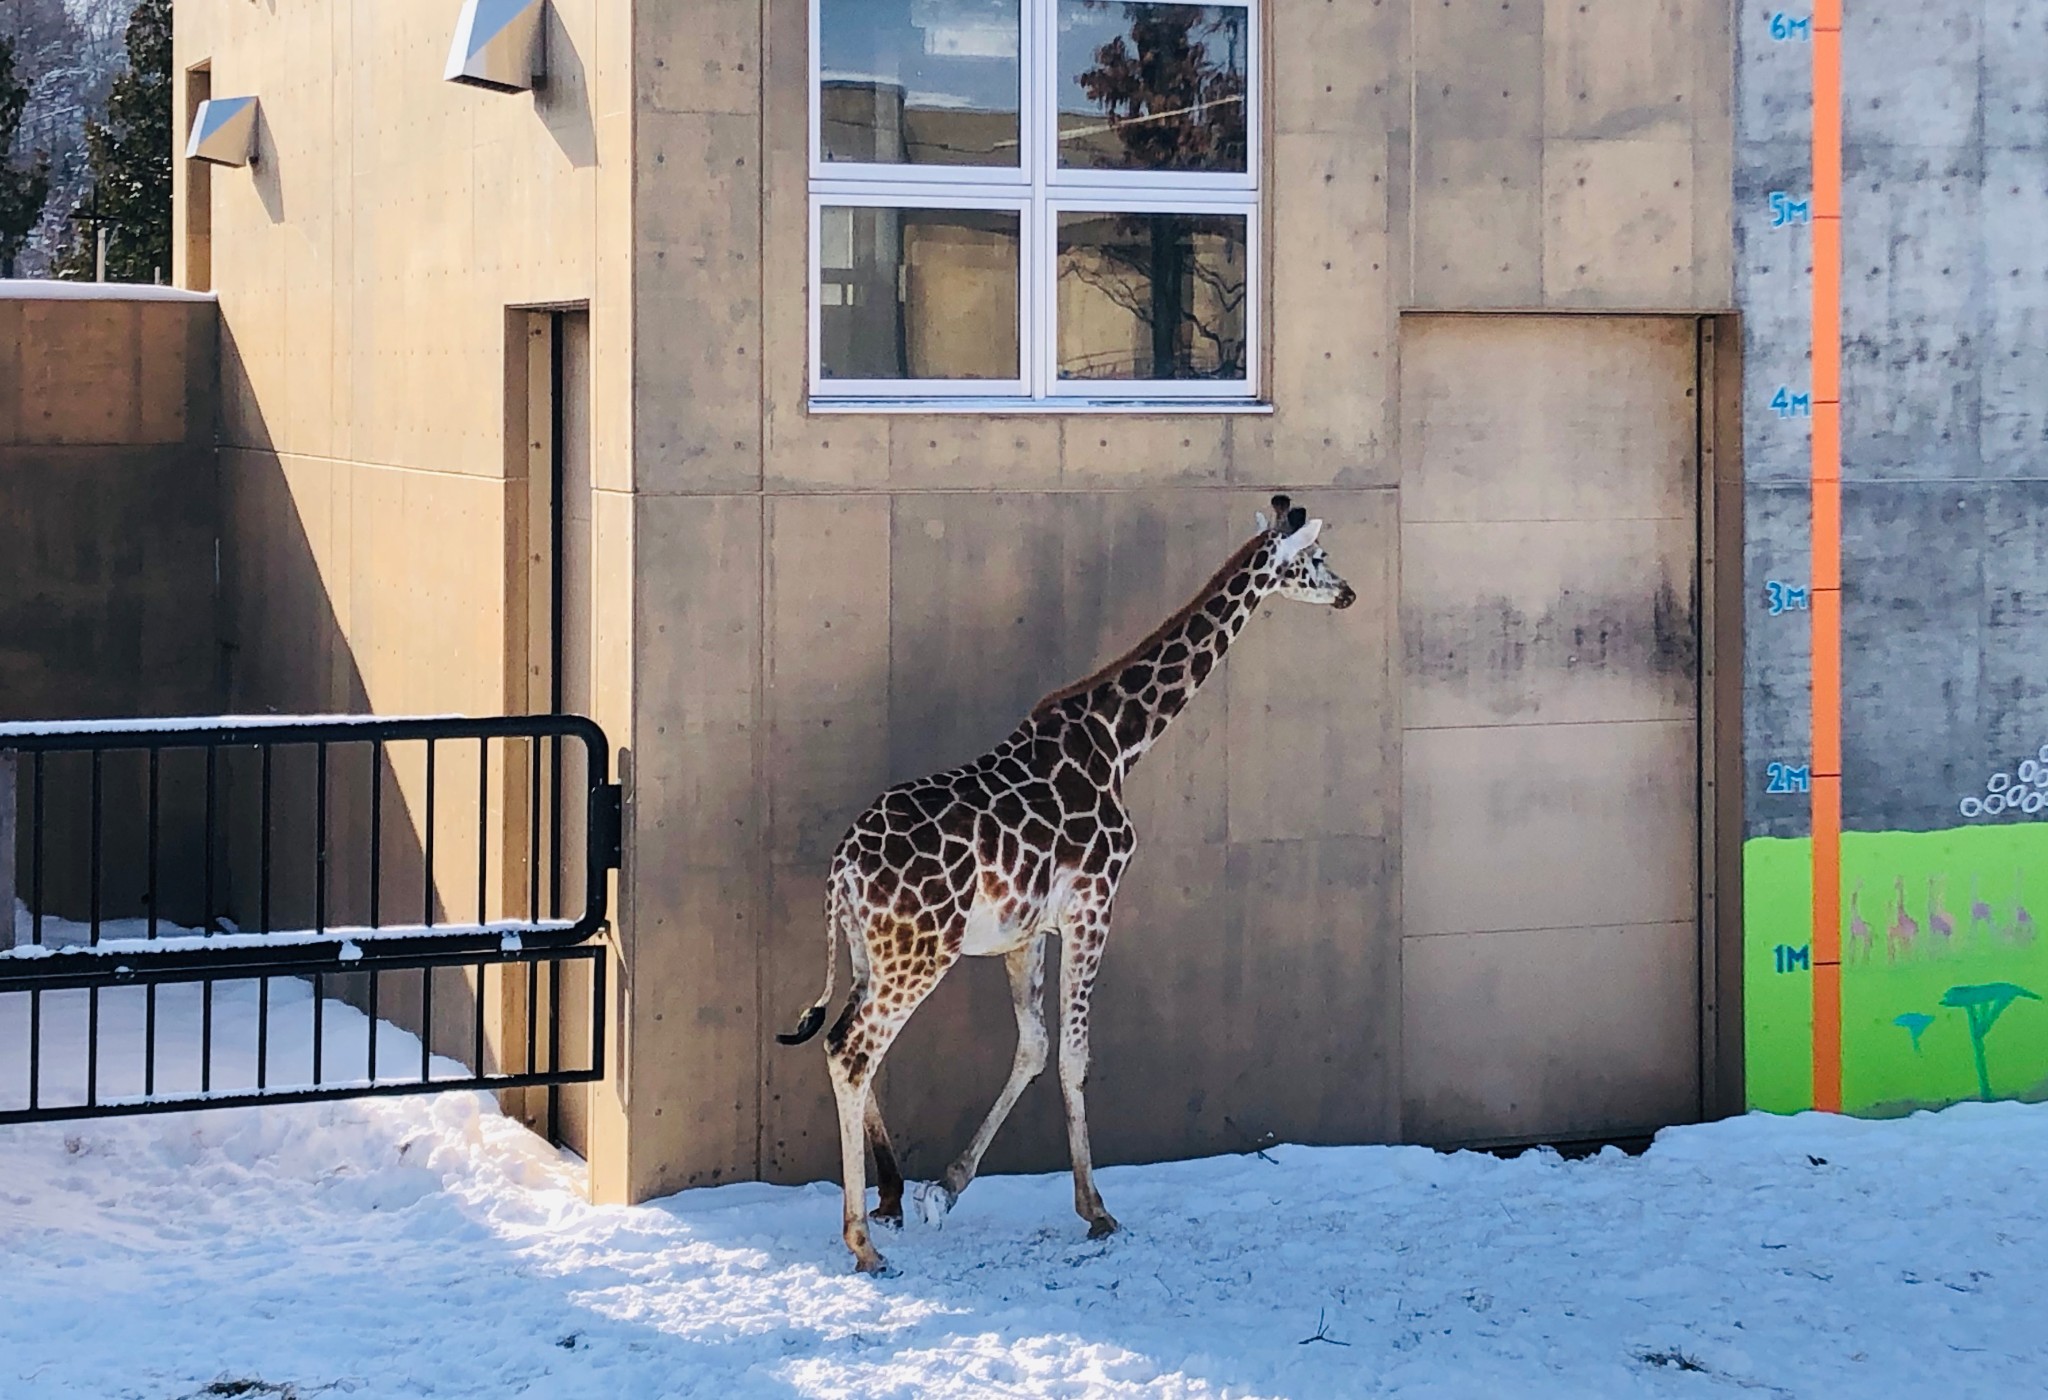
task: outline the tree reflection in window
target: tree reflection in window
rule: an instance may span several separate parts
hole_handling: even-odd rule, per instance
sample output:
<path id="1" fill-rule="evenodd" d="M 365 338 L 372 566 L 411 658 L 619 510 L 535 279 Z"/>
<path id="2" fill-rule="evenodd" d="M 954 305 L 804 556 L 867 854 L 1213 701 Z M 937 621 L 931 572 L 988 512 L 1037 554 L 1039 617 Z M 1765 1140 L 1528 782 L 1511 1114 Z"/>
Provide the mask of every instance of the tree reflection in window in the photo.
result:
<path id="1" fill-rule="evenodd" d="M 1248 9 L 1236 6 L 1137 2 L 1133 0 L 1062 0 L 1060 11 L 1060 161 L 1063 167 L 1178 172 L 1241 173 L 1248 169 Z"/>
<path id="2" fill-rule="evenodd" d="M 1064 212 L 1059 216 L 1059 372 L 1061 379 L 1238 380 L 1246 378 L 1247 217 L 1233 214 Z"/>

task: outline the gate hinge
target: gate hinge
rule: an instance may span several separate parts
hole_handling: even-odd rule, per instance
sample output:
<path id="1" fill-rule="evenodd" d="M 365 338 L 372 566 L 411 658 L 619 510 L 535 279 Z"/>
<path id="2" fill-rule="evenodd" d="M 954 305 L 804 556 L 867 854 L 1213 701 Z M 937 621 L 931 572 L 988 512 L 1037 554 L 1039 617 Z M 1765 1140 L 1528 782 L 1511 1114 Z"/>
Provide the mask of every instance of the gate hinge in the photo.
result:
<path id="1" fill-rule="evenodd" d="M 623 790 L 619 783 L 606 783 L 592 790 L 590 802 L 590 817 L 593 851 L 604 869 L 617 870 L 623 866 Z"/>

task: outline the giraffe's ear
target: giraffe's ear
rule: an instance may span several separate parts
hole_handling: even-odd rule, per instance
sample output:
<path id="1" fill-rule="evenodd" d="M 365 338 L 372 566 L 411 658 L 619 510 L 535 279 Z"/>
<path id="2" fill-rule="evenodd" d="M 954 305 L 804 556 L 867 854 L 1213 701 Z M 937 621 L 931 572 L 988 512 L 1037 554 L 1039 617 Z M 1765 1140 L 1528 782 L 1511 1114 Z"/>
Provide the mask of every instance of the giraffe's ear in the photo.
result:
<path id="1" fill-rule="evenodd" d="M 1264 512 L 1255 512 L 1255 520 L 1257 531 L 1261 534 L 1267 533 L 1270 529 L 1270 523 Z"/>
<path id="2" fill-rule="evenodd" d="M 1276 551 L 1276 563 L 1285 564 L 1297 557 L 1314 543 L 1324 523 L 1320 518 L 1310 520 L 1280 541 Z"/>

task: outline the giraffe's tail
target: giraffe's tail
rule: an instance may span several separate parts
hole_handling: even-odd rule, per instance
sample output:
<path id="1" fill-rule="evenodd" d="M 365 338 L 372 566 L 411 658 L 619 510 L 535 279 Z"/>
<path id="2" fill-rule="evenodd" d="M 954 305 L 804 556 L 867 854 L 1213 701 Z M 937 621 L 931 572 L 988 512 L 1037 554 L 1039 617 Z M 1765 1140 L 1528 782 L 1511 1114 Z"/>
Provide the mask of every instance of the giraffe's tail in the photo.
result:
<path id="1" fill-rule="evenodd" d="M 844 898 L 840 881 L 836 876 L 829 882 L 826 915 L 827 968 L 824 989 L 821 995 L 803 1014 L 792 1032 L 777 1034 L 776 1039 L 783 1045 L 800 1045 L 815 1037 L 824 1025 L 828 1007 L 835 994 L 838 947 L 837 943 L 844 926 Z"/>

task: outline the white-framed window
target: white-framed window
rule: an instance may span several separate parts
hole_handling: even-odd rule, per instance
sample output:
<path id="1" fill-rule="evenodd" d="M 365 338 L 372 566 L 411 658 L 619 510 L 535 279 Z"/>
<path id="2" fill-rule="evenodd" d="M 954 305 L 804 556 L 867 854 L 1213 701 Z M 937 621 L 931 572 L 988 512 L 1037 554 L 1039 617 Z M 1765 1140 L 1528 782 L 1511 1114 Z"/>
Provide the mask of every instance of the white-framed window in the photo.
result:
<path id="1" fill-rule="evenodd" d="M 1254 406 L 1258 403 L 1260 69 L 1257 0 L 810 0 L 810 402 L 814 408 L 932 407 L 1073 410 L 1141 406 Z"/>

